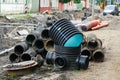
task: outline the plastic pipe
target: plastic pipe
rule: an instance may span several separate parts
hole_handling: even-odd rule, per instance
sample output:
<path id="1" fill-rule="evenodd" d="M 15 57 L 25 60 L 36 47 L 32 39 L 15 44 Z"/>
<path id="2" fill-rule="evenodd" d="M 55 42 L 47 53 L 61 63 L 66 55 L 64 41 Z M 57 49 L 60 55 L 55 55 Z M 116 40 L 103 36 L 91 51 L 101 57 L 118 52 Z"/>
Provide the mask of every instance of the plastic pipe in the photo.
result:
<path id="1" fill-rule="evenodd" d="M 97 62 L 103 62 L 104 60 L 104 56 L 105 58 L 104 54 L 104 50 L 102 49 L 98 49 L 94 51 L 93 54 L 93 60 Z"/>
<path id="2" fill-rule="evenodd" d="M 88 56 L 81 55 L 79 56 L 78 57 L 76 60 L 77 69 L 79 70 L 82 69 L 86 70 L 87 69 L 89 65 L 89 61 Z"/>
<path id="3" fill-rule="evenodd" d="M 46 63 L 50 65 L 53 65 L 54 64 L 55 54 L 56 53 L 52 52 L 48 51 L 46 57 Z"/>
<path id="4" fill-rule="evenodd" d="M 44 43 L 42 39 L 37 39 L 33 42 L 32 46 L 33 48 L 36 52 L 40 52 L 44 50 Z"/>
<path id="5" fill-rule="evenodd" d="M 14 48 L 14 52 L 19 55 L 21 55 L 21 54 L 29 49 L 29 44 L 28 46 L 27 42 L 23 41 L 25 42 L 21 42 L 17 44 Z"/>
<path id="6" fill-rule="evenodd" d="M 45 41 L 45 49 L 48 51 L 54 51 L 55 49 L 54 48 L 54 44 L 53 40 L 49 39 L 50 40 Z"/>
<path id="7" fill-rule="evenodd" d="M 12 53 L 11 55 L 10 53 L 9 59 L 12 63 L 16 62 L 14 63 L 20 62 L 20 59 L 18 55 L 14 53 Z"/>
<path id="8" fill-rule="evenodd" d="M 85 47 L 81 49 L 81 55 L 88 56 L 89 60 L 92 58 L 92 52 L 86 47 Z"/>
<path id="9" fill-rule="evenodd" d="M 44 40 L 46 40 L 50 38 L 49 35 L 49 29 L 45 29 L 43 30 L 42 30 L 41 34 L 41 38 Z"/>
<path id="10" fill-rule="evenodd" d="M 65 19 L 62 19 L 54 23 L 49 32 L 49 34 L 51 38 L 57 46 L 58 45 L 59 45 L 67 47 L 79 47 L 81 44 L 83 37 L 82 33 L 79 33 L 81 32 L 77 29 L 75 27 L 69 20 Z M 71 34 L 72 32 L 72 36 Z"/>
<path id="11" fill-rule="evenodd" d="M 32 32 L 34 33 L 29 33 L 31 34 L 27 35 L 26 40 L 30 46 L 31 45 L 32 45 L 34 41 L 35 40 L 39 38 L 40 38 L 40 33 L 38 32 Z"/>

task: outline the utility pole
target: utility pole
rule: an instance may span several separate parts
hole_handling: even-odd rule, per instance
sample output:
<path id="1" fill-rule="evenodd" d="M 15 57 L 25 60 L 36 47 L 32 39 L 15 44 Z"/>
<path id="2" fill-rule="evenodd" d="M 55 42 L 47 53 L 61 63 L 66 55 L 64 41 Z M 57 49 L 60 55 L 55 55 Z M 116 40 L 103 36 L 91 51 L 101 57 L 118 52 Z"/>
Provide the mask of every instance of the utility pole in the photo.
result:
<path id="1" fill-rule="evenodd" d="M 96 1 L 92 0 L 92 19 L 94 19 L 94 8 L 95 2 Z"/>

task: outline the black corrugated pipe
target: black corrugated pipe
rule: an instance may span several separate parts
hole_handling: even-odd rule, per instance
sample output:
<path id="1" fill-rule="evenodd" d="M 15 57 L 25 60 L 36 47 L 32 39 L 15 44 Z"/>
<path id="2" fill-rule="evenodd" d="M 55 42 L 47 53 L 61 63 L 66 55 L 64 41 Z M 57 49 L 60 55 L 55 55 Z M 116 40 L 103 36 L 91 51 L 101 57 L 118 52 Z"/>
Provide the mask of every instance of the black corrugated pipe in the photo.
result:
<path id="1" fill-rule="evenodd" d="M 36 31 L 37 32 L 29 33 L 31 34 L 27 35 L 26 40 L 30 46 L 31 45 L 32 45 L 34 41 L 35 40 L 39 38 L 40 37 L 40 33 Z"/>
<path id="2" fill-rule="evenodd" d="M 44 50 L 44 44 L 43 40 L 39 38 L 40 39 L 36 39 L 33 43 L 32 45 L 33 49 L 37 52 L 40 52 Z"/>
<path id="3" fill-rule="evenodd" d="M 91 34 L 87 37 L 87 46 L 91 51 L 92 49 L 92 51 L 102 47 L 102 41 L 95 36 L 97 35 Z"/>
<path id="4" fill-rule="evenodd" d="M 56 55 L 54 66 L 55 64 L 55 67 L 59 69 L 64 70 L 79 69 L 77 67 L 79 66 L 75 64 L 77 63 L 75 62 L 77 57 L 80 55 L 80 50 L 81 52 L 80 48 L 82 47 L 67 47 L 56 45 L 55 46 L 55 54 L 56 52 L 55 57 Z"/>
<path id="5" fill-rule="evenodd" d="M 29 46 L 27 42 L 25 41 L 23 42 L 21 42 L 16 45 L 14 49 L 14 52 L 19 55 L 21 55 L 21 54 L 29 49 Z"/>
<path id="6" fill-rule="evenodd" d="M 81 49 L 81 55 L 89 56 L 88 57 L 90 61 L 92 57 L 92 52 L 86 47 L 85 47 Z"/>
<path id="7" fill-rule="evenodd" d="M 19 55 L 18 55 L 14 53 L 12 53 L 11 55 L 10 53 L 9 59 L 12 63 L 16 62 L 14 63 L 20 62 L 20 60 Z"/>
<path id="8" fill-rule="evenodd" d="M 49 30 L 50 29 L 46 28 L 42 30 L 41 34 L 41 38 L 44 40 L 46 40 L 50 38 L 49 35 Z"/>
<path id="9" fill-rule="evenodd" d="M 77 69 L 82 69 L 86 70 L 88 68 L 89 62 L 88 56 L 81 55 L 79 56 L 78 57 L 76 60 Z"/>
<path id="10" fill-rule="evenodd" d="M 54 45 L 55 51 L 56 52 L 63 55 L 69 54 L 67 55 L 79 55 L 80 53 L 81 48 L 79 47 L 67 47 L 56 45 Z"/>
<path id="11" fill-rule="evenodd" d="M 54 23 L 52 27 L 50 28 L 49 33 L 49 34 L 51 38 L 54 42 L 57 46 L 58 45 L 66 47 L 79 47 L 81 44 L 83 37 L 82 33 L 79 33 L 81 32 L 77 29 L 75 27 L 69 20 L 65 19 L 62 19 Z"/>
<path id="12" fill-rule="evenodd" d="M 53 65 L 54 63 L 55 56 L 55 52 L 52 52 L 48 51 L 46 55 L 46 63 L 50 65 Z"/>
<path id="13" fill-rule="evenodd" d="M 104 49 L 100 48 L 102 49 L 98 49 L 93 52 L 93 60 L 97 62 L 103 62 L 104 60 L 104 56 L 105 58 L 104 53 Z"/>
<path id="14" fill-rule="evenodd" d="M 87 36 L 83 35 L 83 40 L 81 44 L 81 48 L 82 48 L 86 47 L 87 43 L 86 37 Z"/>
<path id="15" fill-rule="evenodd" d="M 34 59 L 36 55 L 36 52 L 32 49 L 34 48 L 29 48 L 29 50 L 28 50 L 21 55 L 21 60 L 24 61 L 34 60 Z"/>
<path id="16" fill-rule="evenodd" d="M 53 40 L 49 39 L 50 40 L 45 41 L 45 49 L 48 51 L 54 51 L 55 49 L 54 48 L 54 44 Z"/>
<path id="17" fill-rule="evenodd" d="M 56 68 L 63 69 L 68 68 L 66 67 L 70 64 L 67 62 L 69 62 L 66 57 L 61 56 L 57 56 L 59 57 L 56 57 L 54 62 L 56 63 L 54 63 Z"/>

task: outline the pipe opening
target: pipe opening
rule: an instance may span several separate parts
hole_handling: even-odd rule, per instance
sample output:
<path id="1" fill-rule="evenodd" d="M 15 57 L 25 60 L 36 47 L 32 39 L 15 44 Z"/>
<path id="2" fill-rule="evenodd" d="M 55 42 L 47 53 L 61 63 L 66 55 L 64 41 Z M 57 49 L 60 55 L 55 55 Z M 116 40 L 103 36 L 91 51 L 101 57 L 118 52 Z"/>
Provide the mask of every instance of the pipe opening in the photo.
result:
<path id="1" fill-rule="evenodd" d="M 88 42 L 88 47 L 91 48 L 96 48 L 98 45 L 97 41 L 93 41 L 95 40 Z"/>
<path id="2" fill-rule="evenodd" d="M 104 55 L 102 52 L 99 51 L 95 53 L 94 56 L 95 61 L 103 61 Z"/>
<path id="3" fill-rule="evenodd" d="M 27 61 L 31 60 L 31 56 L 28 54 L 23 54 L 21 57 L 22 61 Z"/>
<path id="4" fill-rule="evenodd" d="M 14 48 L 15 53 L 20 54 L 22 54 L 24 52 L 24 48 L 20 45 L 15 46 L 15 50 Z"/>
<path id="5" fill-rule="evenodd" d="M 34 35 L 33 34 L 29 34 L 26 38 L 26 41 L 30 44 L 32 44 L 35 39 L 36 39 Z"/>
<path id="6" fill-rule="evenodd" d="M 55 66 L 58 68 L 64 68 L 66 65 L 67 64 L 64 58 L 60 57 L 57 57 L 55 60 Z"/>
<path id="7" fill-rule="evenodd" d="M 34 46 L 36 48 L 40 49 L 44 47 L 44 44 L 42 40 L 39 39 L 35 41 Z"/>
<path id="8" fill-rule="evenodd" d="M 41 33 L 41 37 L 45 39 L 48 39 L 49 37 L 49 30 L 47 29 L 43 30 Z"/>
<path id="9" fill-rule="evenodd" d="M 9 60 L 12 62 L 18 62 L 19 58 L 16 54 L 12 53 L 14 54 L 12 54 L 9 56 Z"/>
<path id="10" fill-rule="evenodd" d="M 54 42 L 51 40 L 47 42 L 46 45 L 46 49 L 50 51 L 53 51 L 54 49 Z"/>
<path id="11" fill-rule="evenodd" d="M 81 55 L 88 56 L 90 59 L 91 55 L 91 52 L 88 50 L 83 50 L 81 53 Z"/>

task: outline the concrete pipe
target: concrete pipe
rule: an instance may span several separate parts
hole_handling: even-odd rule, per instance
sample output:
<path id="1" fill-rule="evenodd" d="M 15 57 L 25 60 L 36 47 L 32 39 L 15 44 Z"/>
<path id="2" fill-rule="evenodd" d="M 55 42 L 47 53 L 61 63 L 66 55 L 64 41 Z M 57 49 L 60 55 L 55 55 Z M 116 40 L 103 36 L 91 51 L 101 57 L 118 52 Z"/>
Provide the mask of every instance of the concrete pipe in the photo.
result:
<path id="1" fill-rule="evenodd" d="M 19 55 L 18 55 L 14 53 L 10 54 L 9 58 L 10 62 L 15 63 L 20 62 L 20 60 Z"/>
<path id="2" fill-rule="evenodd" d="M 14 52 L 19 55 L 21 55 L 21 54 L 29 49 L 29 44 L 28 46 L 27 42 L 23 41 L 25 42 L 21 42 L 16 45 L 14 49 Z"/>
<path id="3" fill-rule="evenodd" d="M 53 40 L 49 39 L 50 40 L 45 41 L 45 49 L 48 51 L 54 51 L 55 49 L 54 48 L 54 44 Z"/>
<path id="4" fill-rule="evenodd" d="M 104 49 L 100 48 L 102 49 L 98 49 L 93 52 L 93 60 L 97 62 L 103 62 L 104 60 L 105 55 L 104 54 Z"/>
<path id="5" fill-rule="evenodd" d="M 88 56 L 89 60 L 91 60 L 92 56 L 92 52 L 86 47 L 85 47 L 81 49 L 81 55 Z"/>
<path id="6" fill-rule="evenodd" d="M 37 32 L 29 33 L 31 34 L 27 35 L 26 40 L 30 46 L 31 45 L 32 45 L 34 41 L 35 40 L 39 38 L 40 37 L 40 33 L 36 31 Z"/>

